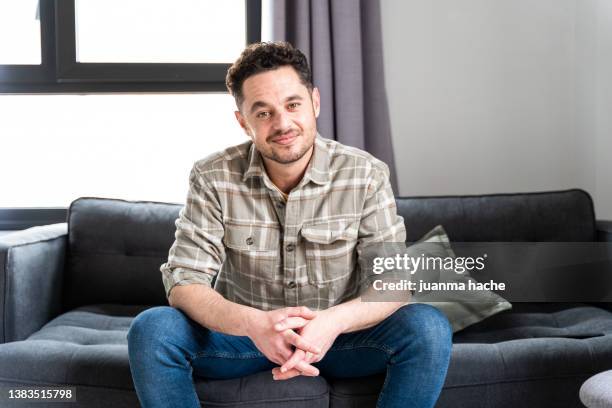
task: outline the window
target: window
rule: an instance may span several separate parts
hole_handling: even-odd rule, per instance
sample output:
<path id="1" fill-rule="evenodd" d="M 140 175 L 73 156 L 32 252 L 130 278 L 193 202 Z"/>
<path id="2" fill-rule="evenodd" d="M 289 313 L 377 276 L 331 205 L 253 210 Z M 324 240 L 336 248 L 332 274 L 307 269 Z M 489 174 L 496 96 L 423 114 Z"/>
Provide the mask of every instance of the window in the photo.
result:
<path id="1" fill-rule="evenodd" d="M 0 2 L 0 64 L 21 65 L 41 65 L 41 46 L 40 23 L 38 17 L 37 0 L 5 0 Z"/>
<path id="2" fill-rule="evenodd" d="M 3 43 L 0 70 L 0 93 L 117 92 L 211 92 L 225 91 L 224 80 L 227 69 L 245 44 L 260 40 L 261 0 L 40 0 L 39 14 L 40 18 L 39 39 L 33 38 L 35 30 L 28 13 L 36 15 L 35 0 L 4 0 L 12 21 L 11 25 L 2 25 Z M 5 61 L 35 61 L 24 42 L 33 43 L 40 56 L 40 66 L 11 65 Z M 12 53 L 27 53 L 27 56 L 9 56 L 9 44 Z M 22 30 L 31 34 L 21 36 Z M 3 13 L 0 22 L 7 17 Z"/>
<path id="3" fill-rule="evenodd" d="M 234 117 L 235 103 L 229 94 L 149 94 L 40 95 L 0 95 L 0 111 L 3 115 L 1 126 L 3 158 L 0 162 L 0 173 L 3 177 L 0 207 L 67 207 L 71 201 L 81 196 L 92 196 L 183 203 L 186 196 L 189 172 L 194 162 L 214 152 L 248 140 Z"/>
<path id="4" fill-rule="evenodd" d="M 226 24 L 230 21 L 245 21 L 245 4 L 243 0 L 106 0 L 76 0 L 75 9 L 76 33 L 76 60 L 81 63 L 232 63 L 244 47 L 246 35 L 245 25 Z M 108 31 L 109 26 L 114 28 Z"/>
<path id="5" fill-rule="evenodd" d="M 0 132 L 4 159 L 0 163 L 3 180 L 3 193 L 0 197 L 0 231 L 62 221 L 68 204 L 80 195 L 183 203 L 188 189 L 188 173 L 193 162 L 221 149 L 248 140 L 234 118 L 234 100 L 225 90 L 224 81 L 227 69 L 245 45 L 260 39 L 261 0 L 2 0 L 0 5 Z"/>

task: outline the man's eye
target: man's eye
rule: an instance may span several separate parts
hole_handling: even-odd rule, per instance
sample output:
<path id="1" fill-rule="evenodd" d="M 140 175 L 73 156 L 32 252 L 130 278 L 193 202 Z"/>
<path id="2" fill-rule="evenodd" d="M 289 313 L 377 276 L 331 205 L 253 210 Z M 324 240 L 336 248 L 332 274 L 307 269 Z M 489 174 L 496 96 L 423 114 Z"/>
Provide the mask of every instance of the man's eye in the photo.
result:
<path id="1" fill-rule="evenodd" d="M 300 105 L 299 103 L 295 102 L 294 103 L 290 103 L 289 105 L 289 109 L 297 109 Z"/>
<path id="2" fill-rule="evenodd" d="M 269 117 L 270 113 L 268 112 L 260 112 L 255 116 L 258 118 L 265 118 Z"/>

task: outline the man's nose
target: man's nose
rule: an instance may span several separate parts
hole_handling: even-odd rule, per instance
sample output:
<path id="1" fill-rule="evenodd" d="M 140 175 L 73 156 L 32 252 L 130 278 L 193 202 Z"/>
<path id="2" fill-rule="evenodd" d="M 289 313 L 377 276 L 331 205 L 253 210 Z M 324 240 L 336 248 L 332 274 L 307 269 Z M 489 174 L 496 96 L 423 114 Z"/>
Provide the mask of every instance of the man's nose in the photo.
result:
<path id="1" fill-rule="evenodd" d="M 283 131 L 290 128 L 292 123 L 290 115 L 286 112 L 280 111 L 275 115 L 274 120 L 274 126 L 276 130 L 283 130 Z"/>

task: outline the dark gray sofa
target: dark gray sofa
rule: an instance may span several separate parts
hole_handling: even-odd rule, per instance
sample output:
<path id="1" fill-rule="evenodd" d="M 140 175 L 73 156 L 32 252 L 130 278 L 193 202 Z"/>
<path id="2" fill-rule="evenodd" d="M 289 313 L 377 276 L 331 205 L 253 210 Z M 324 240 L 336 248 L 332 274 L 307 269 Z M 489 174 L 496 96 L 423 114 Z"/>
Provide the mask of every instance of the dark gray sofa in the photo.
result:
<path id="1" fill-rule="evenodd" d="M 47 385 L 71 385 L 77 387 L 77 403 L 65 403 L 69 407 L 138 407 L 129 371 L 126 334 L 133 317 L 147 307 L 166 304 L 159 268 L 172 242 L 179 205 L 89 198 L 81 198 L 71 204 L 67 223 L 30 229 L 0 238 L 0 386 Z M 438 407 L 580 407 L 578 392 L 581 383 L 595 373 L 612 368 L 612 314 L 606 304 L 524 303 L 455 334 L 451 364 Z M 453 241 L 612 241 L 612 228 L 609 222 L 596 223 L 591 197 L 581 189 L 540 193 L 472 196 L 398 198 L 398 211 L 405 219 L 409 241 L 416 240 L 435 225 L 442 224 Z M 234 380 L 212 381 L 196 378 L 196 387 L 205 407 L 374 407 L 384 376 L 338 380 L 300 377 L 284 382 L 273 382 L 268 372 Z M 580 334 L 594 332 L 605 336 L 581 338 Z M 16 401 L 13 406 L 29 406 Z M 3 401 L 0 405 L 11 406 L 10 402 Z"/>

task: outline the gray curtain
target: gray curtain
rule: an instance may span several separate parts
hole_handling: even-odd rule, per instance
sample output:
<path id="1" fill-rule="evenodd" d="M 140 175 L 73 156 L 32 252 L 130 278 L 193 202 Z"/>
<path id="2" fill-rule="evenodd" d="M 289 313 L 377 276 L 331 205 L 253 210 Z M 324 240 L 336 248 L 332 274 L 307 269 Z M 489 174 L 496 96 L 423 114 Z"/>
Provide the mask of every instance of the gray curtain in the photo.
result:
<path id="1" fill-rule="evenodd" d="M 384 80 L 380 5 L 379 0 L 272 0 L 272 19 L 274 40 L 286 40 L 304 52 L 312 66 L 314 84 L 321 91 L 321 112 L 318 122 L 318 129 L 322 136 L 365 150 L 387 163 L 391 171 L 391 183 L 396 194 L 398 193 L 387 99 Z"/>

